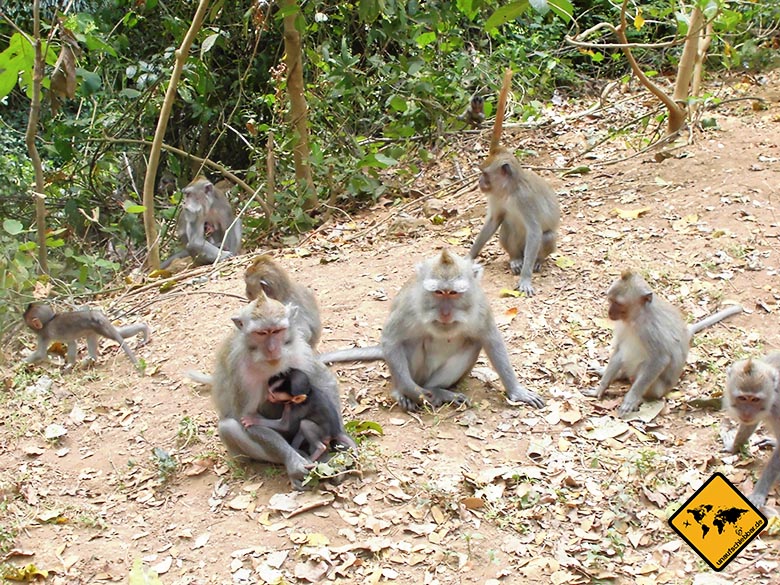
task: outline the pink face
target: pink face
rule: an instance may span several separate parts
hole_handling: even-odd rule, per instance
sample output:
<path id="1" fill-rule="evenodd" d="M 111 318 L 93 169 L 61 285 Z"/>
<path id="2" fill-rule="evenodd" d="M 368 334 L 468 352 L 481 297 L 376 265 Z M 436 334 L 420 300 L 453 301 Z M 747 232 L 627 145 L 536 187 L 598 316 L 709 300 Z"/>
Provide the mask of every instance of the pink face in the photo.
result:
<path id="1" fill-rule="evenodd" d="M 279 361 L 282 357 L 282 352 L 287 336 L 287 327 L 279 326 L 249 330 L 249 337 L 257 344 L 268 362 L 273 363 Z"/>

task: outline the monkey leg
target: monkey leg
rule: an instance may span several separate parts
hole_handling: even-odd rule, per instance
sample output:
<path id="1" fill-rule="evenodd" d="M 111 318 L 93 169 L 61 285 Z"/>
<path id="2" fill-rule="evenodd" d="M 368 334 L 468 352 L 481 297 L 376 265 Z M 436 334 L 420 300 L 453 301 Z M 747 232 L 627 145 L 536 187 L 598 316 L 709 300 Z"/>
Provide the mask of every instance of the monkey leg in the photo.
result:
<path id="1" fill-rule="evenodd" d="M 469 405 L 470 403 L 467 397 L 463 394 L 458 392 L 454 392 L 444 388 L 423 388 L 424 400 L 434 408 L 437 408 L 446 404 L 463 405 Z"/>
<path id="2" fill-rule="evenodd" d="M 228 250 L 222 250 L 221 253 L 219 248 L 202 237 L 192 239 L 187 245 L 186 250 L 196 264 L 201 265 L 212 264 L 215 262 L 220 261 L 233 256 L 234 254 Z"/>
<path id="3" fill-rule="evenodd" d="M 776 448 L 773 452 L 759 480 L 756 484 L 752 493 L 748 498 L 756 507 L 760 507 L 764 505 L 768 496 L 769 491 L 777 480 L 780 475 L 780 451 Z"/>
<path id="4" fill-rule="evenodd" d="M 167 269 L 175 260 L 191 256 L 185 248 L 173 254 L 161 263 L 160 268 L 163 269 Z"/>
<path id="5" fill-rule="evenodd" d="M 243 456 L 253 460 L 284 465 L 293 487 L 298 490 L 303 490 L 302 482 L 313 464 L 291 447 L 282 436 L 275 431 L 258 425 L 253 427 L 252 436 L 248 433 L 237 419 L 226 418 L 219 421 L 218 430 L 221 439 L 230 453 L 236 456 Z"/>
<path id="6" fill-rule="evenodd" d="M 309 458 L 313 461 L 318 461 L 328 450 L 331 438 L 327 435 L 322 427 L 313 421 L 308 419 L 300 420 L 299 434 L 304 436 L 309 446 L 310 452 Z M 298 440 L 298 435 L 295 440 Z"/>

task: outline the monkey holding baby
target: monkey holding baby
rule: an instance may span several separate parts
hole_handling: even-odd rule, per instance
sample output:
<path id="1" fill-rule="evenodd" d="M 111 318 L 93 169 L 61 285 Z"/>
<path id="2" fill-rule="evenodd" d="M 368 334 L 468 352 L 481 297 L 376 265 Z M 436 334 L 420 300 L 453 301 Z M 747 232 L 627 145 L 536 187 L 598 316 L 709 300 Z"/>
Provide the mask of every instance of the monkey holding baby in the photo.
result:
<path id="1" fill-rule="evenodd" d="M 183 249 L 169 256 L 160 266 L 164 269 L 169 267 L 173 261 L 181 258 L 190 257 L 196 265 L 210 264 L 238 254 L 241 247 L 241 219 L 235 217 L 229 202 L 223 192 L 205 177 L 199 176 L 182 190 L 183 201 L 176 227 L 176 235 Z"/>

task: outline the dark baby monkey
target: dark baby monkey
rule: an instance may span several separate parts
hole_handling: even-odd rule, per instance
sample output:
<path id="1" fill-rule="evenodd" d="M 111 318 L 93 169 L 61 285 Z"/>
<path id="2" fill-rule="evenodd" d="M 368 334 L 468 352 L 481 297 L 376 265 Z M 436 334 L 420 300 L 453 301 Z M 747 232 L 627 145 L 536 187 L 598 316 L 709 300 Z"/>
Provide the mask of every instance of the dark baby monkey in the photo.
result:
<path id="1" fill-rule="evenodd" d="M 484 106 L 484 98 L 477 93 L 474 93 L 471 98 L 469 104 L 464 111 L 458 118 L 474 128 L 479 128 L 485 119 Z"/>
<path id="2" fill-rule="evenodd" d="M 684 368 L 692 335 L 728 317 L 742 312 L 742 306 L 731 306 L 690 326 L 686 325 L 679 310 L 665 300 L 654 294 L 646 281 L 639 275 L 631 271 L 624 271 L 619 279 L 612 284 L 607 292 L 610 319 L 617 322 L 615 326 L 611 356 L 596 390 L 585 393 L 601 398 L 611 383 L 618 379 L 627 379 L 632 384 L 618 411 L 621 416 L 625 416 L 638 408 L 643 401 L 661 399 L 677 384 Z"/>
<path id="3" fill-rule="evenodd" d="M 67 344 L 67 362 L 70 367 L 75 363 L 78 350 L 76 340 L 80 338 L 86 338 L 90 358 L 96 362 L 99 336 L 115 340 L 137 368 L 139 361 L 124 340 L 139 333 L 143 334 L 142 345 L 149 340 L 149 328 L 145 323 L 139 323 L 116 328 L 102 312 L 95 310 L 83 310 L 60 313 L 55 313 L 48 303 L 32 303 L 27 306 L 23 317 L 26 325 L 36 333 L 38 344 L 36 351 L 25 358 L 26 364 L 47 360 L 49 345 L 54 341 L 60 341 Z"/>
<path id="4" fill-rule="evenodd" d="M 309 458 L 313 461 L 317 461 L 325 454 L 332 443 L 338 443 L 350 449 L 357 449 L 356 444 L 346 432 L 340 412 L 336 404 L 331 401 L 327 395 L 312 386 L 308 377 L 302 370 L 291 369 L 273 377 L 269 382 L 268 400 L 273 403 L 284 404 L 284 410 L 281 419 L 270 419 L 255 415 L 242 417 L 241 422 L 251 434 L 253 425 L 262 425 L 286 434 L 296 433 L 291 444 L 294 449 L 300 449 L 305 439 L 310 449 Z"/>
<path id="5" fill-rule="evenodd" d="M 723 398 L 723 408 L 732 416 L 738 420 L 739 426 L 733 439 L 725 438 L 724 443 L 724 450 L 731 453 L 738 453 L 763 420 L 775 437 L 775 446 L 773 452 L 751 494 L 748 499 L 758 508 L 765 504 L 770 490 L 780 475 L 780 352 L 773 351 L 761 359 L 749 359 L 738 361 L 729 368 Z"/>

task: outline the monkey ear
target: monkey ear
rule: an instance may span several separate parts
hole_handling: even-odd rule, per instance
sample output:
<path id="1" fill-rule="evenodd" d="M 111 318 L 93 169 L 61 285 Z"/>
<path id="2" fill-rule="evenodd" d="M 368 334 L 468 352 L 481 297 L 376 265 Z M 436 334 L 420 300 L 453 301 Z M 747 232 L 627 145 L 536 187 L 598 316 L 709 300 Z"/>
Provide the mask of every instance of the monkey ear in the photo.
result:
<path id="1" fill-rule="evenodd" d="M 510 163 L 505 163 L 501 165 L 501 171 L 503 175 L 508 177 L 513 175 L 512 170 Z"/>
<path id="2" fill-rule="evenodd" d="M 241 331 L 243 331 L 245 326 L 244 318 L 242 316 L 238 315 L 231 318 L 231 319 L 236 327 Z"/>
<path id="3" fill-rule="evenodd" d="M 649 292 L 644 294 L 641 298 L 641 302 L 644 304 L 648 304 L 652 301 L 653 297 L 653 292 Z"/>
<path id="4" fill-rule="evenodd" d="M 472 272 L 474 277 L 476 281 L 481 281 L 484 271 L 483 267 L 480 263 L 476 262 L 472 262 Z"/>
<path id="5" fill-rule="evenodd" d="M 30 323 L 33 329 L 38 330 L 39 330 L 43 328 L 43 324 L 41 320 L 37 317 L 34 317 L 31 321 Z"/>
<path id="6" fill-rule="evenodd" d="M 292 395 L 291 398 L 290 402 L 294 404 L 300 404 L 306 401 L 308 396 L 305 394 L 300 394 L 298 395 Z"/>

